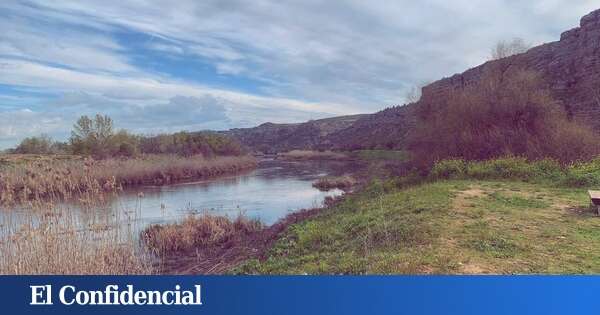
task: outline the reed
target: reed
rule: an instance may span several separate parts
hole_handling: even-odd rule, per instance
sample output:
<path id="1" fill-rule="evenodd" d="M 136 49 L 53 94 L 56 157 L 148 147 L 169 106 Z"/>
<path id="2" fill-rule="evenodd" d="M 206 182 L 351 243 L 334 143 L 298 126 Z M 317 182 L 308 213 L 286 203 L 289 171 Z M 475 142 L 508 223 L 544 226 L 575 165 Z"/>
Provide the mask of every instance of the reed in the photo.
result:
<path id="1" fill-rule="evenodd" d="M 252 157 L 247 156 L 235 157 L 219 157 L 211 159 L 200 157 L 183 157 L 167 155 L 152 155 L 140 158 L 130 159 L 111 159 L 98 161 L 91 159 L 51 160 L 28 161 L 6 165 L 0 170 L 0 203 L 7 204 L 36 200 L 41 198 L 56 199 L 61 198 L 65 199 L 86 194 L 101 197 L 103 193 L 129 186 L 148 184 L 159 185 L 180 181 L 215 176 L 232 173 L 255 167 L 257 161 Z"/>
<path id="2" fill-rule="evenodd" d="M 142 232 L 142 239 L 147 246 L 155 253 L 160 256 L 168 255 L 179 252 L 187 252 L 195 250 L 197 248 L 206 248 L 214 246 L 221 245 L 238 240 L 251 233 L 262 230 L 263 226 L 260 221 L 251 219 L 242 214 L 238 215 L 235 219 L 231 219 L 225 216 L 218 216 L 207 214 L 200 215 L 191 215 L 187 217 L 179 223 L 164 225 L 151 225 Z"/>
<path id="3" fill-rule="evenodd" d="M 0 274 L 7 275 L 60 274 L 153 274 L 152 257 L 144 248 L 139 246 L 135 224 L 136 211 L 126 209 L 111 213 L 92 211 L 98 204 L 86 204 L 76 211 L 66 206 L 58 206 L 51 201 L 38 199 L 31 201 L 17 209 L 0 209 Z"/>
<path id="4" fill-rule="evenodd" d="M 328 191 L 335 188 L 345 190 L 349 190 L 358 183 L 357 180 L 350 176 L 341 176 L 339 177 L 327 177 L 321 178 L 314 182 L 312 186 L 322 191 Z"/>

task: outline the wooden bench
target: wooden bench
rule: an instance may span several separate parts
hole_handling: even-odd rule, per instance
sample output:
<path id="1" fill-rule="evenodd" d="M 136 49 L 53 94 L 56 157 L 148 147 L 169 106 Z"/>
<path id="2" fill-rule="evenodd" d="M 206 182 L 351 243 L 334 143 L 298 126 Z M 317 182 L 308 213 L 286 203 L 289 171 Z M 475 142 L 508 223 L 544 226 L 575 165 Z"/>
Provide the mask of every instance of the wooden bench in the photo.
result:
<path id="1" fill-rule="evenodd" d="M 600 191 L 597 191 L 589 190 L 588 193 L 590 197 L 591 201 L 592 204 L 597 207 L 598 214 L 600 215 Z"/>

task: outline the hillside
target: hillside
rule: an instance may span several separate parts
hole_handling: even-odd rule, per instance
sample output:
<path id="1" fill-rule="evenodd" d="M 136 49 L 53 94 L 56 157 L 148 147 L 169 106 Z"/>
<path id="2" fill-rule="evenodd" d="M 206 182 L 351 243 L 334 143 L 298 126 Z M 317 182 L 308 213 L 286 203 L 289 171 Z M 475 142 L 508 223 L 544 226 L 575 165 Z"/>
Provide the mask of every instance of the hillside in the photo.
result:
<path id="1" fill-rule="evenodd" d="M 229 133 L 240 139 L 245 145 L 256 149 L 262 146 L 271 146 L 274 151 L 303 148 L 307 149 L 322 148 L 348 149 L 369 148 L 402 148 L 408 132 L 415 123 L 414 108 L 425 102 L 430 103 L 440 103 L 449 91 L 463 88 L 477 81 L 486 70 L 491 67 L 500 68 L 505 76 L 519 69 L 536 71 L 541 75 L 556 100 L 564 107 L 570 118 L 590 124 L 600 132 L 600 9 L 581 18 L 580 26 L 563 33 L 559 40 L 532 48 L 525 53 L 498 60 L 490 61 L 463 73 L 442 79 L 424 87 L 420 101 L 411 105 L 391 107 L 373 114 L 333 118 L 299 124 L 264 124 L 256 128 L 232 129 Z"/>
<path id="2" fill-rule="evenodd" d="M 329 136 L 337 132 L 348 128 L 366 115 L 350 115 L 310 121 L 303 123 L 285 124 L 265 123 L 259 126 L 252 128 L 244 128 L 232 129 L 223 133 L 227 134 L 236 138 L 245 145 L 254 150 L 267 153 L 271 153 L 296 149 L 313 149 L 326 148 L 331 146 Z"/>

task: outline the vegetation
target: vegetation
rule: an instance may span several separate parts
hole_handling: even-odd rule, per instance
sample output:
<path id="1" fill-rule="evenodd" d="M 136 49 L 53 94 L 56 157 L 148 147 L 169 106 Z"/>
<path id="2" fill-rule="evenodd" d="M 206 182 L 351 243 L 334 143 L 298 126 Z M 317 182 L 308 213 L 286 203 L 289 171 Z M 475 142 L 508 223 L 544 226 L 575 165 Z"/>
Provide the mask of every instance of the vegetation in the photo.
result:
<path id="1" fill-rule="evenodd" d="M 328 191 L 335 188 L 345 190 L 345 191 L 349 190 L 358 183 L 357 180 L 350 176 L 341 176 L 339 177 L 325 177 L 321 178 L 314 182 L 312 186 L 320 190 L 324 191 Z"/>
<path id="2" fill-rule="evenodd" d="M 86 116 L 81 116 L 73 127 L 68 143 L 56 142 L 46 135 L 24 139 L 11 153 L 24 154 L 69 154 L 87 156 L 91 156 L 97 159 L 102 159 L 114 157 L 134 157 L 144 154 L 169 154 L 185 156 L 201 155 L 205 157 L 226 156 L 239 156 L 246 153 L 239 142 L 228 136 L 212 132 L 180 132 L 173 134 L 165 134 L 153 136 L 145 136 L 135 135 L 123 129 L 115 132 L 114 123 L 110 117 L 97 114 L 93 119 Z"/>
<path id="3" fill-rule="evenodd" d="M 198 132 L 194 133 L 184 132 L 180 132 L 170 135 L 162 135 L 147 137 L 140 137 L 139 149 L 142 153 L 149 154 L 175 154 L 185 156 L 201 155 L 206 157 L 223 156 L 239 156 L 245 154 L 239 142 L 230 137 L 210 132 Z"/>
<path id="4" fill-rule="evenodd" d="M 86 194 L 102 197 L 103 193 L 129 186 L 145 184 L 153 184 L 157 185 L 192 179 L 203 178 L 232 173 L 255 167 L 257 161 L 252 157 L 247 156 L 235 157 L 222 157 L 214 159 L 206 159 L 200 156 L 190 157 L 185 158 L 171 155 L 153 155 L 132 159 L 107 159 L 103 160 L 83 159 L 47 159 L 4 166 L 0 175 L 0 203 L 6 203 L 20 202 L 42 198 L 63 199 Z"/>
<path id="5" fill-rule="evenodd" d="M 318 216 L 292 226 L 270 251 L 266 259 L 253 259 L 236 269 L 237 273 L 268 274 L 396 274 L 547 273 L 599 273 L 600 260 L 593 249 L 600 246 L 600 224 L 589 207 L 589 200 L 583 189 L 555 188 L 543 185 L 520 182 L 444 180 L 400 189 L 392 182 L 376 182 L 360 193 L 350 196 L 337 205 L 323 211 Z"/>
<path id="6" fill-rule="evenodd" d="M 532 182 L 541 183 L 552 186 L 575 187 L 589 187 L 600 186 L 600 157 L 587 162 L 579 162 L 567 165 L 563 165 L 556 160 L 546 159 L 535 161 L 529 161 L 525 158 L 511 157 L 497 159 L 482 161 L 466 161 L 461 159 L 447 160 L 437 162 L 432 168 L 429 175 L 429 179 L 435 180 L 442 179 L 491 179 L 520 180 Z"/>
<path id="7" fill-rule="evenodd" d="M 288 160 L 345 160 L 349 158 L 346 154 L 340 152 L 326 151 L 297 150 L 293 150 L 288 152 L 280 153 L 277 156 L 277 158 Z"/>
<path id="8" fill-rule="evenodd" d="M 45 198 L 38 197 L 19 205 L 19 211 L 0 211 L 0 274 L 6 275 L 15 274 L 150 274 L 156 272 L 152 266 L 152 257 L 142 248 L 137 245 L 136 226 L 136 212 L 131 209 L 122 209 L 107 214 L 95 211 L 105 205 L 94 192 L 84 192 L 77 210 L 65 205 L 61 205 L 59 201 L 51 197 Z M 113 194 L 117 192 L 115 188 L 105 194 Z M 6 191 L 1 191 L 6 197 Z"/>
<path id="9" fill-rule="evenodd" d="M 355 157 L 362 160 L 369 161 L 383 160 L 390 161 L 405 162 L 410 160 L 409 152 L 402 150 L 358 150 L 351 152 L 351 156 Z"/>
<path id="10" fill-rule="evenodd" d="M 460 158 L 467 160 L 486 160 L 508 155 L 522 156 L 531 159 L 553 158 L 564 163 L 590 159 L 600 154 L 600 144 L 595 133 L 591 128 L 569 119 L 563 109 L 552 97 L 537 74 L 529 71 L 515 71 L 508 74 L 498 68 L 490 67 L 482 76 L 480 80 L 471 84 L 460 90 L 450 92 L 443 103 L 423 102 L 417 109 L 418 122 L 410 140 L 410 147 L 415 161 L 427 167 L 437 160 Z"/>
<path id="11" fill-rule="evenodd" d="M 32 153 L 39 154 L 57 154 L 66 153 L 67 151 L 66 145 L 55 141 L 48 135 L 43 134 L 38 137 L 29 137 L 24 139 L 11 153 L 20 154 L 28 154 Z"/>
<path id="12" fill-rule="evenodd" d="M 501 41 L 496 44 L 493 48 L 491 54 L 491 59 L 496 60 L 506 58 L 517 54 L 524 53 L 531 48 L 531 45 L 527 43 L 521 38 L 515 38 L 510 41 Z"/>
<path id="13" fill-rule="evenodd" d="M 205 214 L 200 216 L 192 215 L 184 219 L 181 223 L 162 225 L 151 225 L 142 232 L 142 238 L 146 245 L 154 252 L 161 256 L 173 254 L 180 252 L 194 251 L 198 248 L 203 248 L 223 244 L 253 232 L 261 230 L 263 226 L 259 221 L 240 215 L 232 221 L 228 217 Z"/>

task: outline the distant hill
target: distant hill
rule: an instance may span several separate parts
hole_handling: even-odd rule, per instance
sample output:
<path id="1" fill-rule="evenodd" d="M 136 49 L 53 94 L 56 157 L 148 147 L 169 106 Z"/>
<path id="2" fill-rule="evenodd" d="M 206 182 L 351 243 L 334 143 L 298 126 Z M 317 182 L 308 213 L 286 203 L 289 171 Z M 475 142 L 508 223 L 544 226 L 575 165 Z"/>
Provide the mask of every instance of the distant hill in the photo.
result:
<path id="1" fill-rule="evenodd" d="M 534 70 L 540 74 L 555 98 L 559 101 L 571 118 L 591 125 L 600 132 L 600 9 L 581 18 L 580 26 L 563 33 L 558 41 L 545 44 L 532 48 L 524 53 L 497 60 L 487 62 L 466 72 L 442 79 L 424 87 L 420 101 L 410 105 L 392 107 L 373 114 L 338 117 L 298 124 L 264 124 L 255 128 L 235 129 L 227 132 L 239 139 L 244 144 L 252 148 L 279 151 L 291 149 L 310 149 L 323 148 L 346 149 L 375 148 L 402 148 L 410 129 L 415 124 L 414 109 L 423 102 L 436 103 L 454 89 L 461 89 L 478 80 L 488 67 L 500 68 L 507 75 L 519 69 Z"/>
<path id="2" fill-rule="evenodd" d="M 347 129 L 359 120 L 368 115 L 350 115 L 309 121 L 304 123 L 283 124 L 267 123 L 251 128 L 238 128 L 223 132 L 238 139 L 244 145 L 254 150 L 269 153 L 273 153 L 298 149 L 312 149 L 329 148 L 333 146 L 328 137 L 341 130 Z"/>

